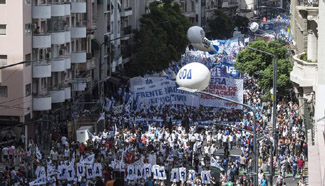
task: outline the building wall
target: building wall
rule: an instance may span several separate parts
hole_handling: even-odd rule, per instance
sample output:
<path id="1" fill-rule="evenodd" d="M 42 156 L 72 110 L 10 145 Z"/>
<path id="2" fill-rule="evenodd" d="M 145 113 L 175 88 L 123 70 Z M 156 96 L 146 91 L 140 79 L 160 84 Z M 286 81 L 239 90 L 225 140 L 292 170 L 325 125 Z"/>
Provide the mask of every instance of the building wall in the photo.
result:
<path id="1" fill-rule="evenodd" d="M 0 5 L 0 24 L 7 24 L 7 36 L 0 36 L 0 55 L 7 55 L 7 64 L 12 64 L 23 61 L 26 54 L 31 53 L 31 35 L 25 34 L 25 24 L 31 22 L 31 5 L 26 5 L 24 0 L 7 0 L 5 5 Z M 0 116 L 18 116 L 20 122 L 24 122 L 24 116 L 32 111 L 32 99 L 31 95 L 26 97 L 25 94 L 25 85 L 31 82 L 31 65 L 27 66 L 23 65 L 16 66 L 1 70 L 1 86 L 8 86 L 8 96 L 5 98 L 0 98 Z"/>

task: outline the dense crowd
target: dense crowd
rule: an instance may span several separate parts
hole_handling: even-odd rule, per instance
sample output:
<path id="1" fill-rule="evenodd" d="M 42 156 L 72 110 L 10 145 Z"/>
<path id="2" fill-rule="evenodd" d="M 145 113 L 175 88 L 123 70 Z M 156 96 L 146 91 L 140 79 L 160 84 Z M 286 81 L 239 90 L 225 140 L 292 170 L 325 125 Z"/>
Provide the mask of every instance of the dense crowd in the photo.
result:
<path id="1" fill-rule="evenodd" d="M 55 176 L 49 176 L 47 185 L 124 185 L 177 185 L 253 185 L 253 179 L 252 174 L 254 162 L 253 143 L 253 131 L 255 126 L 263 138 L 259 138 L 258 145 L 259 154 L 258 161 L 259 166 L 258 177 L 259 186 L 267 186 L 270 178 L 264 173 L 269 171 L 272 165 L 277 171 L 274 181 L 275 185 L 286 185 L 286 177 L 289 173 L 293 175 L 290 179 L 299 179 L 298 185 L 304 185 L 303 175 L 305 162 L 308 156 L 307 144 L 305 138 L 304 127 L 298 113 L 299 107 L 291 94 L 277 104 L 277 138 L 275 140 L 268 124 L 271 120 L 271 106 L 262 102 L 261 98 L 264 93 L 257 85 L 256 80 L 249 78 L 245 78 L 245 85 L 244 101 L 256 109 L 256 125 L 253 124 L 253 112 L 244 108 L 243 110 L 232 110 L 202 107 L 194 108 L 181 105 L 149 106 L 135 112 L 118 114 L 111 112 L 106 112 L 106 129 L 98 134 L 89 134 L 93 137 L 84 144 L 63 136 L 53 139 L 50 153 L 41 152 L 44 158 L 37 157 L 38 149 L 32 140 L 28 140 L 28 151 L 23 150 L 25 139 L 23 134 L 18 144 L 1 147 L 2 161 L 4 165 L 4 171 L 0 173 L 0 185 L 24 185 L 38 178 L 37 171 L 38 167 L 45 166 L 51 164 L 57 168 L 61 165 L 72 163 L 74 167 L 84 158 L 94 154 L 95 162 L 100 163 L 102 167 L 102 176 L 91 178 L 84 177 L 72 180 L 60 180 Z M 129 165 L 163 166 L 166 173 L 166 179 L 155 179 L 154 175 L 146 177 L 130 177 L 128 169 Z M 178 179 L 171 179 L 171 173 L 176 168 L 184 168 L 195 172 L 195 179 L 186 179 L 182 181 Z M 208 180 L 210 184 L 202 183 L 202 172 L 210 171 Z M 272 152 L 271 148 L 275 141 L 278 141 L 278 149 Z M 238 151 L 238 155 L 230 154 L 234 150 Z M 212 160 L 218 160 L 216 164 L 212 165 Z M 270 162 L 272 154 L 274 162 Z"/>

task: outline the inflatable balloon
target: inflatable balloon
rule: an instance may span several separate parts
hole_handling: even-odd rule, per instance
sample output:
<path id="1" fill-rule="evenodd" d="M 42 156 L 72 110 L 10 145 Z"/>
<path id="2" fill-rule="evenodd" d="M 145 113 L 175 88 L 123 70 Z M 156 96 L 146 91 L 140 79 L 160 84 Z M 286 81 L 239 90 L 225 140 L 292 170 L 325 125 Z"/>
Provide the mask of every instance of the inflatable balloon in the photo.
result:
<path id="1" fill-rule="evenodd" d="M 188 40 L 192 43 L 201 43 L 204 37 L 205 37 L 205 33 L 203 29 L 204 28 L 202 28 L 198 26 L 193 26 L 189 28 L 187 32 L 187 36 Z"/>
<path id="2" fill-rule="evenodd" d="M 259 28 L 259 24 L 255 22 L 254 22 L 250 24 L 249 28 L 252 32 L 256 32 Z"/>
<path id="3" fill-rule="evenodd" d="M 191 43 L 193 47 L 197 49 L 198 50 L 204 51 L 208 51 L 211 54 L 216 54 L 218 52 L 219 48 L 218 46 L 211 44 L 213 43 L 206 38 L 204 38 L 202 42 L 203 43 Z"/>
<path id="4" fill-rule="evenodd" d="M 177 84 L 181 87 L 189 88 L 192 89 L 203 90 L 207 88 L 209 84 L 211 76 L 211 74 L 209 70 L 206 66 L 202 64 L 197 62 L 193 62 L 186 65 L 181 68 L 177 74 L 176 81 Z"/>

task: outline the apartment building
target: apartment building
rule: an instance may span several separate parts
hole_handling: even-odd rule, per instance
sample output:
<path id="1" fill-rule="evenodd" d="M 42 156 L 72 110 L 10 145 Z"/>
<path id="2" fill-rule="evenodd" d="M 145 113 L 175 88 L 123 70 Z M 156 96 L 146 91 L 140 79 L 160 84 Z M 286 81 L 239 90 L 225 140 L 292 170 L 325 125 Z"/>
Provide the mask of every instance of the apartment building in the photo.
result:
<path id="1" fill-rule="evenodd" d="M 84 92 L 92 86 L 92 82 L 93 70 L 95 67 L 94 57 L 91 53 L 91 39 L 93 36 L 96 22 L 93 13 L 96 9 L 97 1 L 93 0 L 0 0 L 0 27 L 1 31 L 0 40 L 0 49 L 1 65 L 8 65 L 17 63 L 23 61 L 30 61 L 30 62 L 1 70 L 1 94 L 0 101 L 2 105 L 0 112 L 1 123 L 5 126 L 10 126 L 11 124 L 28 123 L 29 130 L 28 133 L 32 136 L 39 136 L 44 131 L 50 131 L 52 125 L 66 120 L 71 114 L 73 105 L 72 102 L 79 99 L 84 96 Z M 35 119 L 40 118 L 45 118 L 46 122 L 35 122 L 27 123 L 31 118 Z"/>
<path id="2" fill-rule="evenodd" d="M 299 98 L 300 104 L 303 107 L 307 106 L 311 113 L 301 112 L 304 123 L 308 131 L 308 177 L 309 185 L 325 185 L 325 164 L 323 160 L 325 156 L 325 142 L 324 138 L 325 130 L 325 100 L 324 96 L 325 92 L 325 58 L 322 53 L 325 49 L 325 25 L 320 23 L 325 23 L 325 2 L 316 0 L 310 1 L 303 1 L 291 0 L 291 32 L 292 34 L 291 47 L 293 54 L 292 58 L 294 65 L 293 70 L 290 74 L 290 79 L 295 83 L 295 90 Z M 312 117 L 311 124 L 308 123 L 309 114 Z"/>

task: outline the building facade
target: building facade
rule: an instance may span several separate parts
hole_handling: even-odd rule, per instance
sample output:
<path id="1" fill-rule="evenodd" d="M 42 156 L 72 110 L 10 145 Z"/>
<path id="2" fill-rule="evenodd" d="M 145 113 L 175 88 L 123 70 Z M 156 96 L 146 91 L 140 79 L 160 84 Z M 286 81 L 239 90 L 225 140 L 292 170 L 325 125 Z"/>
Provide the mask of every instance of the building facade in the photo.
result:
<path id="1" fill-rule="evenodd" d="M 303 1 L 291 0 L 291 32 L 292 34 L 291 47 L 293 54 L 292 60 L 294 64 L 293 70 L 290 74 L 290 79 L 295 83 L 295 91 L 299 98 L 300 105 L 308 111 L 303 111 L 301 116 L 304 120 L 304 124 L 307 132 L 308 146 L 308 177 L 309 185 L 325 185 L 325 164 L 322 160 L 325 156 L 324 133 L 325 135 L 325 100 L 324 96 L 325 92 L 325 58 L 321 52 L 325 50 L 324 46 L 325 42 L 325 25 L 320 24 L 325 21 L 325 1 Z M 310 116 L 312 120 L 308 120 Z"/>

